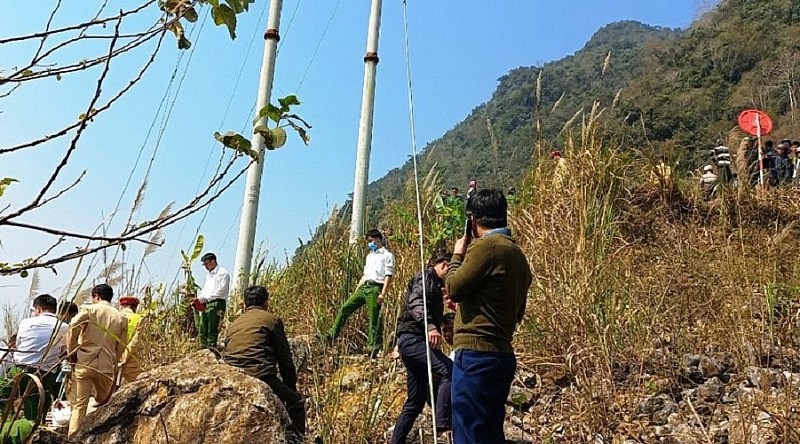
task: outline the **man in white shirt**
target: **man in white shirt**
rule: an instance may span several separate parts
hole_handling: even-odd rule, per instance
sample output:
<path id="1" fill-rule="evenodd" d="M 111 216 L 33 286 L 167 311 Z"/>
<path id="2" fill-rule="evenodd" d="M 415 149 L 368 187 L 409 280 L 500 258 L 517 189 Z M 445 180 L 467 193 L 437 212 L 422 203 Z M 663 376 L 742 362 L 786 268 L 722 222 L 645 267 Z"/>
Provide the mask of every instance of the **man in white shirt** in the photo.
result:
<path id="1" fill-rule="evenodd" d="M 208 272 L 202 289 L 197 299 L 195 306 L 200 308 L 198 318 L 198 336 L 201 348 L 216 348 L 218 339 L 220 322 L 224 315 L 230 287 L 230 276 L 227 270 L 218 265 L 215 253 L 206 253 L 201 257 L 201 261 Z"/>
<path id="2" fill-rule="evenodd" d="M 369 317 L 369 325 L 367 345 L 369 354 L 374 357 L 379 353 L 382 347 L 382 325 L 380 315 L 381 305 L 390 285 L 394 271 L 395 262 L 394 255 L 385 248 L 383 235 L 377 230 L 373 229 L 366 234 L 365 239 L 370 250 L 366 258 L 363 274 L 353 294 L 347 299 L 338 312 L 333 326 L 325 338 L 328 343 L 332 342 L 339 334 L 349 316 L 366 303 Z"/>
<path id="3" fill-rule="evenodd" d="M 21 372 L 35 373 L 40 377 L 48 398 L 45 404 L 48 408 L 58 390 L 56 379 L 60 367 L 60 363 L 65 355 L 65 337 L 68 326 L 57 318 L 57 299 L 44 293 L 33 300 L 33 317 L 27 318 L 20 321 L 16 345 L 13 355 L 14 366 L 19 370 L 11 370 L 9 377 Z M 38 411 L 38 394 L 26 398 L 24 404 L 25 417 L 32 420 L 36 418 Z"/>

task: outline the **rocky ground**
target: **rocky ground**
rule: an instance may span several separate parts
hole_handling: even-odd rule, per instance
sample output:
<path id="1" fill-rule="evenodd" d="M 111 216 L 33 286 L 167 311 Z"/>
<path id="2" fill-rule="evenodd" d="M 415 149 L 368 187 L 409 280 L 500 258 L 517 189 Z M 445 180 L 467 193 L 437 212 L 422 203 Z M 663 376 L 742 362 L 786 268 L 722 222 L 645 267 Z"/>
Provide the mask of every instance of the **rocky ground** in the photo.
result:
<path id="1" fill-rule="evenodd" d="M 737 368 L 729 356 L 709 354 L 684 355 L 675 361 L 681 363 L 668 374 L 631 373 L 619 381 L 576 376 L 559 364 L 531 366 L 521 362 L 507 402 L 506 437 L 514 443 L 703 443 L 762 444 L 800 442 L 800 353 L 793 347 L 775 347 L 759 359 L 762 365 Z M 109 404 L 88 415 L 85 425 L 73 442 L 104 443 L 297 442 L 288 427 L 288 416 L 266 385 L 222 363 L 212 353 L 201 350 L 173 364 L 145 373 L 139 380 L 120 389 Z M 344 437 L 354 420 L 362 420 L 366 411 L 375 420 L 365 442 L 386 442 L 404 399 L 405 373 L 401 364 L 388 358 L 374 360 L 364 356 L 337 356 L 337 370 L 326 380 L 313 383 L 306 379 L 309 411 L 309 440 L 323 434 L 323 422 L 340 429 L 329 436 Z M 307 337 L 292 341 L 296 364 L 302 369 L 308 368 L 315 345 Z M 409 442 L 432 442 L 428 409 L 413 429 Z M 66 443 L 64 437 L 41 429 L 33 442 Z M 439 442 L 449 442 L 444 435 Z"/>

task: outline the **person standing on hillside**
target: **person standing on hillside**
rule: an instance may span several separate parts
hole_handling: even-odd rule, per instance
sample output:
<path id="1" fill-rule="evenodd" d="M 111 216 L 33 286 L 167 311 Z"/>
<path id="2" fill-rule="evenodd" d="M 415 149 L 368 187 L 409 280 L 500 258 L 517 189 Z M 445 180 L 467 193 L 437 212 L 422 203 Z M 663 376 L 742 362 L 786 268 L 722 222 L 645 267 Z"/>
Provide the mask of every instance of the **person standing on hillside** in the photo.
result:
<path id="1" fill-rule="evenodd" d="M 244 291 L 245 312 L 231 323 L 224 338 L 223 357 L 225 362 L 266 383 L 285 405 L 294 429 L 301 435 L 305 435 L 305 411 L 303 397 L 297 389 L 297 372 L 294 365 L 290 348 L 281 319 L 268 311 L 269 294 L 266 288 L 261 286 L 251 286 Z"/>
<path id="2" fill-rule="evenodd" d="M 461 204 L 463 204 L 463 197 L 459 194 L 459 190 L 458 187 L 452 187 L 448 199 L 448 203 L 452 201 L 453 202 L 457 202 Z"/>
<path id="3" fill-rule="evenodd" d="M 47 397 L 45 404 L 47 409 L 58 392 L 57 375 L 60 369 L 59 364 L 65 352 L 65 337 L 67 330 L 67 325 L 59 320 L 56 313 L 58 304 L 55 298 L 47 294 L 43 294 L 36 297 L 33 301 L 33 316 L 20 321 L 13 358 L 14 365 L 9 372 L 10 379 L 22 372 L 34 373 L 40 377 Z M 31 395 L 24 400 L 24 414 L 26 419 L 33 420 L 37 417 L 39 397 L 37 391 L 33 390 Z M 10 397 L 11 380 L 6 380 L 2 385 L 3 399 Z M 23 385 L 18 393 L 24 393 L 25 389 Z M 22 383 L 27 385 L 27 379 Z"/>
<path id="4" fill-rule="evenodd" d="M 367 345 L 369 354 L 373 357 L 377 356 L 382 347 L 382 324 L 380 316 L 381 306 L 391 284 L 395 265 L 394 255 L 384 246 L 384 236 L 376 229 L 372 229 L 366 234 L 365 239 L 370 250 L 366 258 L 362 276 L 355 290 L 338 311 L 333 326 L 325 336 L 326 342 L 330 343 L 337 338 L 348 317 L 360 307 L 366 304 L 369 317 L 369 324 Z"/>
<path id="5" fill-rule="evenodd" d="M 450 399 L 452 368 L 452 361 L 440 350 L 443 339 L 442 322 L 444 315 L 444 299 L 443 295 L 444 281 L 452 254 L 438 254 L 433 257 L 424 271 L 416 273 L 408 284 L 403 311 L 397 321 L 396 334 L 397 350 L 407 371 L 407 398 L 395 425 L 390 443 L 395 444 L 404 443 L 416 419 L 428 400 L 435 411 L 437 431 L 442 432 L 451 430 L 451 410 Z M 428 370 L 428 356 L 426 342 L 430 343 L 430 364 L 435 381 L 437 395 L 434 401 L 429 401 Z"/>
<path id="6" fill-rule="evenodd" d="M 725 145 L 721 139 L 716 139 L 716 145 L 712 150 L 712 160 L 717 164 L 717 174 L 720 181 L 724 184 L 730 183 L 733 181 L 734 175 L 731 169 L 732 162 L 729 148 Z"/>
<path id="7" fill-rule="evenodd" d="M 792 180 L 794 172 L 794 166 L 789 154 L 791 141 L 787 140 L 783 140 L 777 145 L 775 162 L 774 166 L 773 175 L 775 178 L 776 185 L 780 186 L 786 184 L 790 184 Z"/>
<path id="8" fill-rule="evenodd" d="M 470 179 L 468 182 L 468 189 L 466 195 L 468 200 L 472 197 L 477 190 L 477 181 L 474 179 Z"/>
<path id="9" fill-rule="evenodd" d="M 127 318 L 110 304 L 113 297 L 113 290 L 108 284 L 100 284 L 91 289 L 92 306 L 82 307 L 79 313 L 72 319 L 67 334 L 68 361 L 75 365 L 71 376 L 73 385 L 74 401 L 71 407 L 71 414 L 68 435 L 72 436 L 78 430 L 80 422 L 86 414 L 89 401 L 92 396 L 101 404 L 107 402 L 112 393 L 117 366 L 125 350 L 127 342 Z"/>
<path id="10" fill-rule="evenodd" d="M 128 340 L 127 347 L 121 361 L 121 376 L 124 381 L 129 383 L 135 380 L 143 371 L 140 364 L 140 360 L 143 351 L 140 345 L 141 332 L 145 323 L 142 315 L 136 312 L 140 303 L 138 298 L 129 296 L 120 298 L 120 311 L 127 319 L 127 334 Z"/>
<path id="11" fill-rule="evenodd" d="M 198 315 L 198 336 L 201 348 L 207 348 L 212 349 L 217 347 L 220 325 L 225 313 L 230 287 L 230 273 L 218 264 L 216 254 L 208 252 L 201 257 L 201 261 L 207 273 L 203 287 L 197 299 L 196 307 L 202 308 Z"/>
<path id="12" fill-rule="evenodd" d="M 703 193 L 704 200 L 707 201 L 711 200 L 715 195 L 717 185 L 718 177 L 713 171 L 713 165 L 705 165 L 700 180 L 700 187 Z"/>
<path id="13" fill-rule="evenodd" d="M 446 278 L 446 290 L 450 300 L 459 304 L 456 313 L 453 344 L 455 349 L 451 398 L 454 443 L 504 443 L 503 425 L 505 404 L 516 367 L 516 360 L 511 342 L 517 324 L 523 320 L 528 290 L 532 282 L 532 272 L 524 254 L 512 237 L 507 222 L 507 201 L 500 190 L 487 189 L 476 192 L 466 205 L 473 230 L 474 241 L 466 235 L 456 242 Z"/>

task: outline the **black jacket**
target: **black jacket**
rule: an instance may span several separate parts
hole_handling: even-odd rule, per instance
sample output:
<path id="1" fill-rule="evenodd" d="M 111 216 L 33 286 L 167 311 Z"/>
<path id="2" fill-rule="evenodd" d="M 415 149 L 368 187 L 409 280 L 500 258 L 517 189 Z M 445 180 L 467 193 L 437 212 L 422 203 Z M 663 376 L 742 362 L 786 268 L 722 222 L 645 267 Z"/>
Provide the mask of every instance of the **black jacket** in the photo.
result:
<path id="1" fill-rule="evenodd" d="M 423 290 L 422 273 L 419 272 L 409 281 L 402 314 L 398 317 L 396 332 L 396 338 L 403 334 L 427 335 L 424 324 Z M 441 331 L 441 325 L 443 317 L 444 307 L 442 290 L 444 286 L 444 281 L 438 277 L 433 268 L 426 268 L 425 273 L 425 280 L 427 303 L 427 321 L 429 330 L 435 329 Z"/>

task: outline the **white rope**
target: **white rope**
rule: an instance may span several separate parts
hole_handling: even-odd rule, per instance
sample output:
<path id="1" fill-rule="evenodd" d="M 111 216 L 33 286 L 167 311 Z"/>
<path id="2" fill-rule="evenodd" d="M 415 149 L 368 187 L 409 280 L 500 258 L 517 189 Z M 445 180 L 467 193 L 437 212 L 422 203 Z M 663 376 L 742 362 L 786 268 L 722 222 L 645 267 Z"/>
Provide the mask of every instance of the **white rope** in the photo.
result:
<path id="1" fill-rule="evenodd" d="M 431 348 L 427 337 L 428 329 L 428 300 L 425 269 L 424 246 L 422 212 L 417 159 L 417 152 L 415 132 L 412 79 L 411 74 L 407 6 L 407 1 L 403 0 L 403 12 L 404 40 L 408 98 L 411 143 L 416 200 L 421 272 L 423 295 L 424 332 L 426 351 L 428 384 L 431 403 L 433 439 L 434 444 L 438 444 L 438 437 L 436 431 L 436 419 L 434 389 L 431 359 Z"/>

